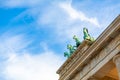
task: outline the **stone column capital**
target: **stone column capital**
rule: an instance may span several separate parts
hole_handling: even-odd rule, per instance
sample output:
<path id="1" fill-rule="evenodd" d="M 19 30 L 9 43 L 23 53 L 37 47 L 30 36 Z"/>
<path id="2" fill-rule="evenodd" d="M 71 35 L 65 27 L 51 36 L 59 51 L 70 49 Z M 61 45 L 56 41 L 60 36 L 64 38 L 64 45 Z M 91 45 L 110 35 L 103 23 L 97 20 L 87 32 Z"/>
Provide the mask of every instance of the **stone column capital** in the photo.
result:
<path id="1" fill-rule="evenodd" d="M 113 57 L 113 62 L 116 63 L 116 60 L 119 59 L 120 59 L 120 54 L 118 54 Z"/>

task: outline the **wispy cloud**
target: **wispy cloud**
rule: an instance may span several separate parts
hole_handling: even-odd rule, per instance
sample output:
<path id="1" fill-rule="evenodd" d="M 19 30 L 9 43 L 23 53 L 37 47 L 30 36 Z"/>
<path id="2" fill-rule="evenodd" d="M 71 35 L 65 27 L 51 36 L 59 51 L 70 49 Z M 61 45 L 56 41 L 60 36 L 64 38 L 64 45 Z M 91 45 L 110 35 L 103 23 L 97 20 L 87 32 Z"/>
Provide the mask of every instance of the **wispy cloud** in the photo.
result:
<path id="1" fill-rule="evenodd" d="M 68 40 L 70 40 L 71 39 L 73 35 L 80 35 L 81 37 L 82 28 L 88 26 L 85 24 L 90 24 L 89 27 L 92 28 L 96 28 L 100 27 L 100 25 L 97 18 L 96 17 L 92 17 L 90 18 L 86 16 L 88 15 L 85 15 L 85 13 L 81 11 L 74 8 L 73 7 L 71 2 L 73 1 L 60 1 L 54 4 L 48 6 L 50 7 L 45 7 L 42 13 L 42 14 L 39 15 L 39 17 L 37 17 L 37 22 L 40 26 L 41 28 L 41 25 L 44 25 L 45 28 L 49 27 L 49 26 L 53 28 L 53 30 L 56 34 L 57 35 L 57 39 L 59 38 L 60 41 L 62 39 L 63 41 Z M 93 26 L 90 26 L 91 25 Z M 45 27 L 46 26 L 48 27 Z"/>
<path id="2" fill-rule="evenodd" d="M 2 64 L 2 66 L 0 68 L 0 75 L 4 75 L 5 76 L 1 76 L 6 80 L 50 80 L 56 80 L 58 79 L 58 75 L 56 74 L 56 70 L 57 70 L 59 66 L 63 61 L 57 54 L 47 48 L 47 44 L 44 43 L 43 46 L 45 51 L 41 53 L 37 54 L 32 54 L 32 52 L 28 52 L 30 51 L 25 47 L 28 47 L 31 41 L 27 40 L 25 40 L 25 36 L 23 35 L 7 36 L 3 35 L 0 41 L 1 46 L 0 47 L 0 58 L 3 58 L 3 60 L 0 60 L 0 61 Z"/>
<path id="3" fill-rule="evenodd" d="M 18 56 L 15 54 L 14 58 L 13 58 L 10 60 L 6 62 L 6 65 L 4 69 L 4 72 L 3 72 L 5 76 L 6 80 L 50 80 L 48 79 L 52 80 L 56 80 L 58 79 L 58 75 L 55 73 L 62 61 L 59 56 L 55 55 L 54 53 L 49 51 L 50 52 L 46 52 L 39 54 L 41 55 L 32 55 L 25 53 L 24 55 Z"/>
<path id="4" fill-rule="evenodd" d="M 62 3 L 61 2 L 60 7 L 65 10 L 66 13 L 67 11 L 68 15 L 72 18 L 70 19 L 76 20 L 77 19 L 82 21 L 86 21 L 97 26 L 98 28 L 100 25 L 97 19 L 98 18 L 89 18 L 81 11 L 79 11 L 75 9 L 71 6 L 71 3 Z"/>
<path id="5" fill-rule="evenodd" d="M 58 53 L 54 51 L 58 51 L 57 50 L 62 52 L 64 47 L 65 47 L 66 50 L 66 44 L 70 42 L 72 44 L 74 40 L 72 39 L 73 35 L 77 35 L 80 39 L 81 40 L 83 40 L 83 34 L 82 29 L 83 27 L 87 27 L 91 33 L 92 31 L 94 36 L 98 36 L 101 31 L 112 21 L 116 14 L 119 14 L 119 9 L 120 7 L 119 2 L 113 1 L 116 3 L 111 2 L 107 1 L 103 2 L 95 0 L 96 4 L 91 0 L 87 1 L 73 0 L 3 0 L 5 1 L 0 0 L 0 8 L 5 9 L 5 12 L 11 10 L 18 10 L 18 14 L 14 16 L 14 13 L 8 13 L 13 15 L 11 16 L 2 14 L 5 16 L 10 16 L 8 17 L 11 21 L 7 24 L 6 23 L 7 27 L 0 29 L 2 31 L 4 31 L 7 29 L 12 29 L 7 33 L 3 35 L 1 31 L 0 37 L 0 79 L 3 78 L 3 80 L 56 80 L 58 79 L 58 75 L 56 75 L 56 71 L 64 60 L 62 56 Z M 20 11 L 20 13 L 18 9 L 22 9 L 22 11 Z M 62 47 L 62 49 L 58 49 L 58 47 Z M 108 2 L 112 5 L 108 4 Z M 30 39 L 28 38 L 31 37 Z M 32 39 L 34 38 L 35 40 Z M 48 48 L 50 47 L 51 49 Z"/>
<path id="6" fill-rule="evenodd" d="M 30 41 L 27 41 L 27 39 L 24 39 L 24 35 L 23 34 L 11 36 L 10 33 L 5 33 L 7 34 L 2 34 L 4 35 L 0 36 L 0 45 L 1 43 L 0 48 L 1 48 L 0 51 L 0 56 L 2 56 L 2 55 L 6 57 L 7 59 L 9 55 L 9 54 L 18 53 L 22 51 L 20 50 L 24 51 L 26 47 L 30 44 Z M 25 42 L 25 43 L 24 44 L 24 42 Z"/>
<path id="7" fill-rule="evenodd" d="M 28 0 L 24 1 L 26 0 L 19 1 L 21 0 L 16 1 L 12 0 L 8 1 L 8 0 L 5 1 L 4 2 L 5 6 L 10 7 L 12 6 L 13 8 L 16 7 L 20 7 L 18 6 L 24 7 L 28 7 L 30 8 L 26 10 L 26 11 L 22 13 L 12 20 L 13 23 L 18 20 L 25 17 L 22 17 L 26 15 L 33 17 L 35 21 L 36 24 L 34 25 L 37 27 L 39 26 L 40 27 L 44 26 L 44 28 L 48 28 L 49 27 L 54 28 L 54 30 L 53 32 L 57 33 L 56 34 L 56 36 L 60 37 L 58 38 L 62 37 L 62 40 L 69 40 L 74 34 L 78 35 L 80 31 L 81 31 L 83 27 L 86 23 L 89 24 L 89 23 L 95 27 L 92 28 L 96 27 L 100 27 L 100 25 L 97 18 L 95 17 L 89 17 L 83 12 L 74 8 L 72 5 L 72 0 L 67 0 L 63 1 L 63 0 L 58 1 L 54 0 L 50 2 L 49 0 L 33 0 L 35 1 L 31 0 Z M 45 4 L 46 2 L 46 5 L 42 6 L 42 4 Z M 27 23 L 26 20 L 25 22 Z M 39 6 L 38 4 L 39 2 Z M 63 32 L 64 30 L 64 34 Z"/>
<path id="8" fill-rule="evenodd" d="M 44 23 L 49 23 L 54 22 L 54 24 L 62 21 L 63 19 L 63 21 L 67 20 L 66 23 L 68 21 L 69 24 L 70 20 L 72 20 L 72 22 L 76 22 L 76 20 L 81 21 L 79 22 L 83 21 L 81 22 L 87 22 L 92 24 L 96 26 L 97 27 L 101 26 L 100 25 L 96 17 L 92 17 L 90 18 L 85 15 L 85 13 L 72 7 L 72 5 L 71 1 L 66 1 L 68 2 L 64 1 L 65 2 L 57 2 L 57 3 L 53 5 L 48 8 L 47 7 L 44 11 L 45 13 L 41 16 L 44 18 L 40 18 L 41 22 Z M 62 16 L 62 18 L 59 17 Z M 47 13 L 48 12 L 50 13 Z M 63 23 L 64 25 L 64 22 Z"/>

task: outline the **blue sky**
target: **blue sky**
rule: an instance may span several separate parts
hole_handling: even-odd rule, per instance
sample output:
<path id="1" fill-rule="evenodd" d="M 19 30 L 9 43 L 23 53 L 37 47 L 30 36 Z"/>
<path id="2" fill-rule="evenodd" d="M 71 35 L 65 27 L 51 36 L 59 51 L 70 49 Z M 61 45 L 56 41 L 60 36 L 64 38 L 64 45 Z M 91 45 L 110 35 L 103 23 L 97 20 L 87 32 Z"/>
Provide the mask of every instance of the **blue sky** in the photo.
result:
<path id="1" fill-rule="evenodd" d="M 77 35 L 80 39 L 82 42 L 83 40 L 83 33 L 82 31 L 83 27 L 87 27 L 89 29 L 89 33 L 94 37 L 97 38 L 114 19 L 119 15 L 120 11 L 120 1 L 118 0 L 3 0 L 5 1 L 0 0 L 0 67 L 0 80 L 57 80 L 59 76 L 55 73 L 60 66 L 66 59 L 63 55 L 64 51 L 67 51 L 66 46 L 66 45 L 70 43 L 70 44 L 75 45 L 75 43 L 73 39 L 72 40 L 73 35 Z"/>

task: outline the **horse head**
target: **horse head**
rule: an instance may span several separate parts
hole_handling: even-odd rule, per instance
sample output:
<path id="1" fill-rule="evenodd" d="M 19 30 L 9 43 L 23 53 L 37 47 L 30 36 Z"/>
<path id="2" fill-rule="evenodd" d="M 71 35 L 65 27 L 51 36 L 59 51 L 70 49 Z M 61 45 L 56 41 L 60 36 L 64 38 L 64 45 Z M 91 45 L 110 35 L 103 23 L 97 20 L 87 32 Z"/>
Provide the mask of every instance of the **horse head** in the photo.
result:
<path id="1" fill-rule="evenodd" d="M 84 33 L 88 33 L 88 29 L 84 27 L 83 30 Z"/>

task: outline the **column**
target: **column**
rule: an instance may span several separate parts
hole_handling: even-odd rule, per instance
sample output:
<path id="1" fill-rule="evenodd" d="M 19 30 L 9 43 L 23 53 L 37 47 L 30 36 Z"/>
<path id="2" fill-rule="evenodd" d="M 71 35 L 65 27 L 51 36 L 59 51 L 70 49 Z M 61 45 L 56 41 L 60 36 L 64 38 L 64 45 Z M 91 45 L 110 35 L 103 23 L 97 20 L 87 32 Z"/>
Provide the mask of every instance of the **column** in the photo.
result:
<path id="1" fill-rule="evenodd" d="M 88 79 L 89 80 L 99 80 L 95 77 L 93 76 Z"/>
<path id="2" fill-rule="evenodd" d="M 120 54 L 118 54 L 113 57 L 113 61 L 115 64 L 118 72 L 119 78 L 119 80 L 120 80 Z"/>

